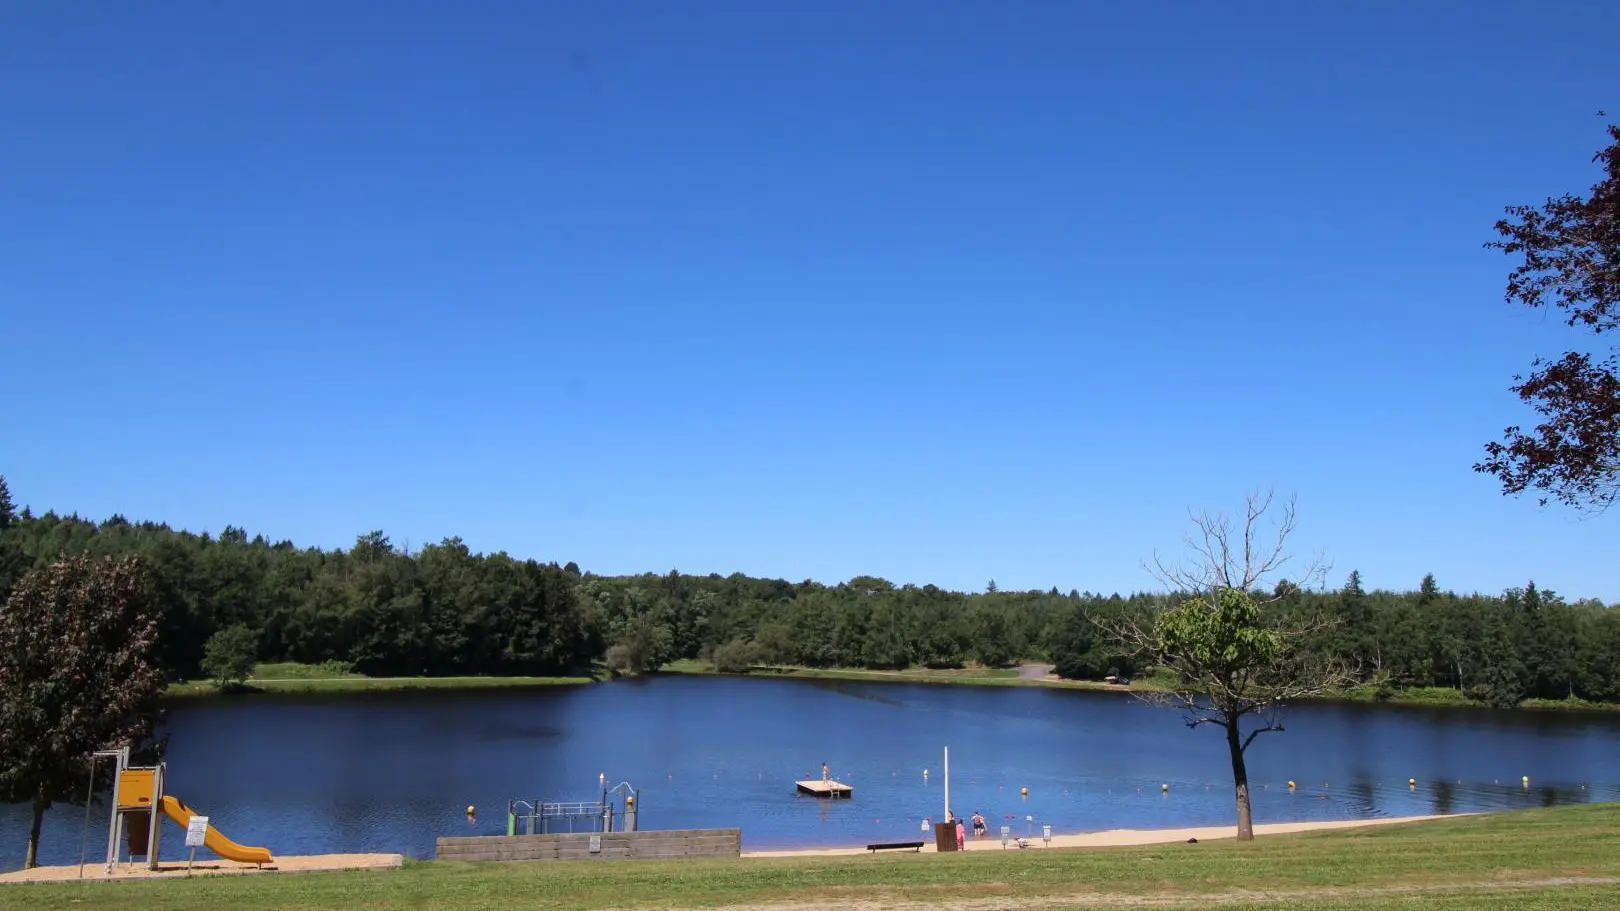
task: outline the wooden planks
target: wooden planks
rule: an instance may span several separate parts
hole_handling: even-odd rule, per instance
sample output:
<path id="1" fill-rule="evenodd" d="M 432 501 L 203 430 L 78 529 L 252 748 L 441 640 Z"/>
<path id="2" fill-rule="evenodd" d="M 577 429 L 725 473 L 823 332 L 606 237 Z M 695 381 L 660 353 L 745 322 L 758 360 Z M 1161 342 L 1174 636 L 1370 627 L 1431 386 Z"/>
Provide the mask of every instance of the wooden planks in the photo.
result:
<path id="1" fill-rule="evenodd" d="M 799 792 L 818 797 L 835 798 L 852 798 L 853 787 L 834 780 L 808 780 L 795 782 Z"/>
<path id="2" fill-rule="evenodd" d="M 740 828 L 725 829 L 673 830 L 606 833 L 564 833 L 544 835 L 443 837 L 436 839 L 435 859 L 480 862 L 615 859 L 648 859 L 698 857 L 739 857 L 741 844 Z M 599 851 L 591 851 L 592 838 L 598 839 Z"/>

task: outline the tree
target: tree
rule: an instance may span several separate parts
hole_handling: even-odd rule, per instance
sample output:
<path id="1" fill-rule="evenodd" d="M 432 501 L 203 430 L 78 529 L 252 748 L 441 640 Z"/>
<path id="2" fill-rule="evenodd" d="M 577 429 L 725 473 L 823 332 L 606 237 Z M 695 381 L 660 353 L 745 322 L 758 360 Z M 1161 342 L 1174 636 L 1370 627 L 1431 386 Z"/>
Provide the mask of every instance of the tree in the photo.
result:
<path id="1" fill-rule="evenodd" d="M 91 752 L 124 744 L 138 750 L 154 728 L 158 701 L 166 682 L 158 661 L 158 606 L 144 561 L 137 557 L 79 558 L 61 559 L 24 575 L 0 612 L 0 800 L 31 803 L 33 813 L 24 866 L 35 867 L 42 818 L 54 801 L 80 798 Z"/>
<path id="2" fill-rule="evenodd" d="M 15 542 L 16 535 L 7 535 L 7 530 L 15 526 L 18 518 L 11 495 L 4 476 L 0 476 L 0 604 L 4 603 L 10 592 L 13 583 L 22 573 L 28 562 L 27 557 Z"/>
<path id="3" fill-rule="evenodd" d="M 1108 618 L 1116 616 L 1120 612 L 1097 608 L 1092 610 L 1073 609 L 1057 628 L 1051 646 L 1051 657 L 1056 675 L 1066 679 L 1098 680 L 1114 674 L 1130 675 L 1136 672 L 1132 655 L 1123 654 L 1116 642 L 1107 635 Z"/>
<path id="4" fill-rule="evenodd" d="M 1418 592 L 1418 606 L 1425 606 L 1434 601 L 1439 595 L 1438 586 L 1433 573 L 1426 573 L 1422 580 Z"/>
<path id="5" fill-rule="evenodd" d="M 1542 416 L 1542 422 L 1530 433 L 1516 425 L 1505 428 L 1503 440 L 1486 444 L 1487 458 L 1473 466 L 1476 471 L 1495 475 L 1507 496 L 1533 488 L 1543 492 L 1542 505 L 1554 498 L 1570 507 L 1604 509 L 1620 495 L 1620 358 L 1613 350 L 1596 361 L 1589 352 L 1571 351 L 1554 360 L 1535 358 L 1529 378 L 1518 376 L 1510 389 Z M 1620 126 L 1610 124 L 1607 129 L 1612 142 L 1592 158 L 1603 165 L 1605 176 L 1585 198 L 1570 194 L 1548 200 L 1540 207 L 1512 206 L 1494 228 L 1504 238 L 1484 244 L 1523 259 L 1508 277 L 1505 298 L 1535 309 L 1550 305 L 1565 312 L 1565 324 L 1601 335 L 1620 326 Z"/>
<path id="6" fill-rule="evenodd" d="M 671 659 L 673 636 L 669 627 L 665 624 L 657 622 L 650 613 L 641 613 L 629 619 L 626 624 L 624 634 L 618 643 L 608 650 L 605 661 L 614 673 L 640 674 L 658 670 Z"/>
<path id="7" fill-rule="evenodd" d="M 0 533 L 4 532 L 15 523 L 16 519 L 15 505 L 9 490 L 5 477 L 0 474 Z"/>
<path id="8" fill-rule="evenodd" d="M 1209 724 L 1224 730 L 1233 772 L 1239 840 L 1253 839 L 1252 813 L 1246 766 L 1246 751 L 1261 733 L 1282 731 L 1281 710 L 1288 701 L 1319 695 L 1345 685 L 1351 678 L 1336 658 L 1303 647 L 1309 638 L 1335 621 L 1264 609 L 1280 595 L 1272 594 L 1262 603 L 1257 588 L 1264 578 L 1287 562 L 1284 545 L 1296 526 L 1293 501 L 1285 505 L 1275 531 L 1267 535 L 1259 525 L 1273 497 L 1249 496 L 1241 526 L 1235 530 L 1225 517 L 1206 514 L 1193 518 L 1200 534 L 1189 542 L 1197 557 L 1188 568 L 1167 567 L 1155 557 L 1156 574 L 1181 600 L 1150 619 L 1129 616 L 1105 625 L 1120 644 L 1174 675 L 1175 686 L 1162 692 L 1137 692 L 1139 699 L 1183 710 L 1189 728 Z M 1320 581 L 1327 569 L 1319 560 L 1306 569 L 1303 580 Z"/>
<path id="9" fill-rule="evenodd" d="M 712 663 L 715 670 L 721 673 L 735 673 L 746 674 L 752 669 L 757 657 L 757 650 L 753 642 L 739 638 L 730 641 L 715 648 L 712 655 Z"/>
<path id="10" fill-rule="evenodd" d="M 222 691 L 243 683 L 253 672 L 257 660 L 258 636 L 251 628 L 238 624 L 216 632 L 206 642 L 201 666 L 204 672 L 213 679 Z"/>

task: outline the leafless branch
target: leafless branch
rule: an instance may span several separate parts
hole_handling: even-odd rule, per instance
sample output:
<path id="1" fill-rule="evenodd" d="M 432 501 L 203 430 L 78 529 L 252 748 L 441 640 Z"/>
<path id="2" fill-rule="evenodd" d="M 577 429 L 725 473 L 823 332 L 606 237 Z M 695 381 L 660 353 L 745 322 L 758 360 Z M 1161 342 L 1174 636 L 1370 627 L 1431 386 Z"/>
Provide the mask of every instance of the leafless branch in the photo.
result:
<path id="1" fill-rule="evenodd" d="M 1262 526 L 1262 520 L 1274 504 L 1274 491 L 1267 491 L 1246 496 L 1242 520 L 1237 527 L 1222 513 L 1190 513 L 1196 532 L 1185 540 L 1193 555 L 1188 562 L 1179 565 L 1167 563 L 1155 553 L 1150 566 L 1143 567 L 1172 592 L 1200 595 L 1222 588 L 1251 592 L 1290 561 L 1286 547 L 1297 526 L 1296 500 L 1292 497 L 1281 504 L 1280 512 L 1269 533 Z M 1330 566 L 1319 554 L 1305 566 L 1295 584 L 1304 589 L 1324 584 Z"/>

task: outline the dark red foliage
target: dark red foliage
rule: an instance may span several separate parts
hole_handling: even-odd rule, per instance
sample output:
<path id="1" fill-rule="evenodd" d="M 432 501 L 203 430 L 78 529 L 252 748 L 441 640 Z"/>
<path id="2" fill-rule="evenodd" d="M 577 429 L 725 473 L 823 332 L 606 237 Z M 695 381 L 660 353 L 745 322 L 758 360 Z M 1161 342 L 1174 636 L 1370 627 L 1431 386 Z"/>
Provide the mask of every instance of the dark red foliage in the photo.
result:
<path id="1" fill-rule="evenodd" d="M 0 800 L 33 802 L 37 819 L 53 801 L 74 796 L 83 779 L 88 755 L 95 750 L 127 744 L 138 749 L 152 732 L 165 679 L 156 659 L 159 609 L 145 564 L 139 557 L 104 558 L 74 557 L 29 572 L 18 583 L 0 613 Z M 33 836 L 27 857 L 33 858 Z"/>
<path id="2" fill-rule="evenodd" d="M 1511 389 L 1545 419 L 1528 433 L 1516 425 L 1504 429 L 1504 440 L 1486 445 L 1488 458 L 1473 467 L 1496 476 L 1509 496 L 1533 488 L 1569 506 L 1605 508 L 1620 495 L 1620 362 L 1615 355 L 1596 359 L 1588 353 L 1571 351 L 1556 359 L 1537 359 L 1528 378 L 1519 375 Z M 1548 200 L 1542 207 L 1514 206 L 1495 228 L 1506 239 L 1485 244 L 1524 259 L 1510 274 L 1505 299 L 1531 307 L 1553 306 L 1564 311 L 1566 324 L 1600 335 L 1620 326 L 1620 126 L 1609 125 L 1611 144 L 1593 157 L 1604 166 L 1605 177 L 1586 198 L 1570 195 Z"/>

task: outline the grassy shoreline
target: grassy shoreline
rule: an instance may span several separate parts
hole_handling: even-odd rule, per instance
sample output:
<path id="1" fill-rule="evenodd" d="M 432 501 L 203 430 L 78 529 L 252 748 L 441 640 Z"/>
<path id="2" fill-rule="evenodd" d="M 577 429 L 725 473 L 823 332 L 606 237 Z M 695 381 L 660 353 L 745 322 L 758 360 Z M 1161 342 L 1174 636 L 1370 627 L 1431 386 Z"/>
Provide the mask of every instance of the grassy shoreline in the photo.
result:
<path id="1" fill-rule="evenodd" d="M 182 700 L 208 698 L 236 698 L 262 694 L 331 694 L 395 692 L 418 690 L 470 690 L 544 688 L 592 683 L 599 679 L 597 675 L 557 677 L 514 676 L 370 677 L 355 673 L 339 665 L 307 665 L 295 663 L 260 664 L 243 686 L 224 692 L 214 681 L 194 680 L 169 684 L 164 694 L 164 700 Z"/>
<path id="2" fill-rule="evenodd" d="M 692 675 L 741 676 L 762 678 L 816 679 L 982 686 L 1037 687 L 1085 690 L 1125 694 L 1166 689 L 1151 677 L 1135 679 L 1127 686 L 1100 681 L 1072 680 L 1043 677 L 1023 678 L 1017 668 L 992 668 L 877 670 L 854 668 L 811 668 L 796 666 L 760 666 L 745 674 L 722 674 L 705 661 L 683 660 L 666 665 L 659 673 Z M 1363 686 L 1322 697 L 1312 701 L 1373 703 L 1405 706 L 1488 707 L 1453 689 L 1432 687 L 1391 691 L 1382 697 L 1374 686 Z M 1620 712 L 1620 704 L 1591 702 L 1579 699 L 1565 700 L 1528 699 L 1515 708 L 1538 711 L 1600 712 Z"/>
<path id="3" fill-rule="evenodd" d="M 322 666 L 283 663 L 260 665 L 241 689 L 223 693 L 214 682 L 196 680 L 171 684 L 164 695 L 166 700 L 251 696 L 257 694 L 330 694 L 390 692 L 421 690 L 485 690 L 539 688 L 582 685 L 602 681 L 608 676 L 600 666 L 587 675 L 552 677 L 507 676 L 367 677 L 335 665 Z M 1151 677 L 1137 678 L 1127 686 L 1100 681 L 1070 680 L 1026 675 L 1022 668 L 989 668 L 874 670 L 855 668 L 813 668 L 798 666 L 757 666 L 746 675 L 717 672 L 709 662 L 685 659 L 666 664 L 657 674 L 708 676 L 732 676 L 771 679 L 809 679 L 1002 687 L 1037 687 L 1122 693 L 1162 690 L 1164 686 Z M 1369 684 L 1313 701 L 1373 703 L 1403 706 L 1488 707 L 1453 689 L 1432 687 L 1381 692 Z M 1620 704 L 1569 700 L 1529 699 L 1518 704 L 1518 710 L 1608 713 L 1620 711 Z"/>
<path id="4" fill-rule="evenodd" d="M 502 863 L 409 862 L 397 870 L 216 877 L 109 883 L 66 882 L 0 886 L 5 905 L 17 911 L 147 909 L 151 911 L 270 911 L 364 907 L 372 911 L 470 907 L 486 911 L 710 908 L 895 909 L 899 911 L 986 911 L 997 908 L 1300 908 L 1372 911 L 1414 908 L 1544 911 L 1604 906 L 1620 884 L 1620 805 L 1593 804 L 1298 834 L 1263 836 L 1250 844 L 1230 840 L 1124 847 L 807 857 Z"/>

